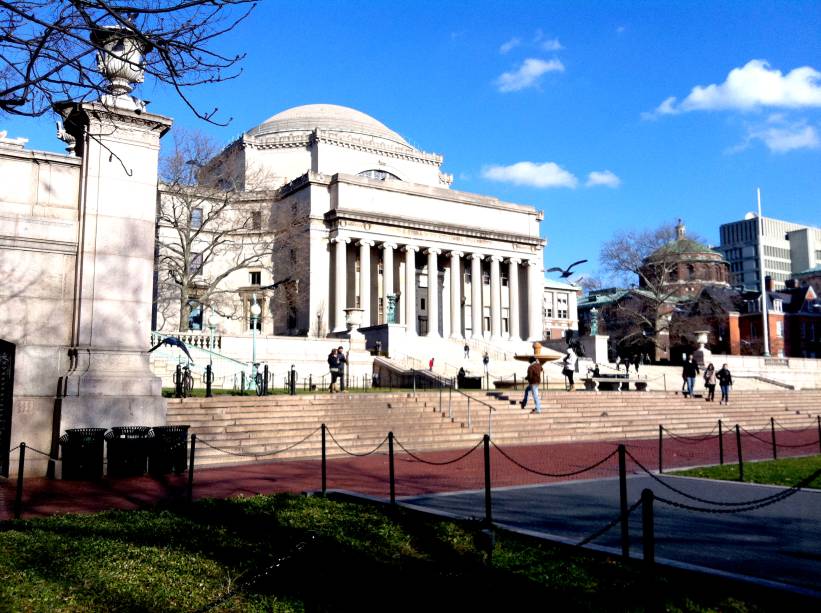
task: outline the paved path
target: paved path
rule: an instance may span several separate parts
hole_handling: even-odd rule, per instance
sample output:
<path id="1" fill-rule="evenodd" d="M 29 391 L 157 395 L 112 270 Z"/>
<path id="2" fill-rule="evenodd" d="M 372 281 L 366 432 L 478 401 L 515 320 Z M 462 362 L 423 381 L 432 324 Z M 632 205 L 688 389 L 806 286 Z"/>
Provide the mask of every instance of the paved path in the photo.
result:
<path id="1" fill-rule="evenodd" d="M 803 587 L 821 592 L 821 491 L 803 490 L 784 500 L 760 509 L 730 514 L 700 513 L 655 502 L 656 556 L 724 571 Z M 492 496 L 493 522 L 562 537 L 577 543 L 619 516 L 618 479 L 600 479 L 494 490 Z M 784 490 L 778 487 L 662 476 L 661 480 L 688 494 L 704 499 L 732 502 L 757 500 Z M 484 517 L 484 492 L 477 491 L 403 498 L 403 502 L 450 512 L 465 517 Z M 714 509 L 724 508 L 691 500 L 668 489 L 648 475 L 628 477 L 628 499 L 631 505 L 638 500 L 644 488 L 649 488 L 659 497 L 701 508 Z M 641 558 L 641 507 L 630 516 L 631 556 Z M 599 545 L 620 549 L 619 526 L 594 542 Z"/>

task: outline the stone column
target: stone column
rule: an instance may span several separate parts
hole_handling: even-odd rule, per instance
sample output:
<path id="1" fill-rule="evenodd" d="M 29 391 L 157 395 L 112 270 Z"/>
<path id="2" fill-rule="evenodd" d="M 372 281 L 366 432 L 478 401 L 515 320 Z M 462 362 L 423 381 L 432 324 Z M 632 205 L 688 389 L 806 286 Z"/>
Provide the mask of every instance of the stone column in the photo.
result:
<path id="1" fill-rule="evenodd" d="M 383 283 L 382 292 L 383 314 L 383 323 L 387 323 L 388 296 L 394 293 L 393 257 L 393 253 L 397 246 L 396 244 L 386 242 L 382 244 L 383 252 Z"/>
<path id="2" fill-rule="evenodd" d="M 542 304 L 544 288 L 544 284 L 540 264 L 535 260 L 528 260 L 528 340 L 533 341 L 542 340 L 543 333 L 542 310 Z"/>
<path id="3" fill-rule="evenodd" d="M 509 266 L 509 327 L 511 340 L 520 340 L 519 304 L 518 267 L 520 260 L 516 258 L 509 258 L 508 262 Z"/>
<path id="4" fill-rule="evenodd" d="M 461 330 L 461 281 L 462 277 L 461 272 L 460 259 L 463 255 L 463 252 L 451 251 L 450 278 L 450 286 L 451 302 L 450 306 L 451 338 L 463 338 Z"/>
<path id="5" fill-rule="evenodd" d="M 57 107 L 64 119 L 66 130 L 76 139 L 77 149 L 82 158 L 79 215 L 80 228 L 75 265 L 73 319 L 69 369 L 63 378 L 63 397 L 57 427 L 61 433 L 67 428 L 165 424 L 166 402 L 161 395 L 161 380 L 151 372 L 147 350 L 151 331 L 152 294 L 157 202 L 157 170 L 160 137 L 171 127 L 171 120 L 125 103 L 125 99 L 113 98 L 107 103 L 62 103 Z"/>
<path id="6" fill-rule="evenodd" d="M 439 337 L 438 314 L 438 255 L 441 251 L 437 249 L 428 249 L 426 252 L 428 259 L 427 267 L 428 271 L 428 288 L 427 295 L 428 303 L 427 307 L 428 315 L 428 327 L 427 336 L 432 337 Z"/>
<path id="7" fill-rule="evenodd" d="M 482 289 L 481 266 L 482 255 L 475 253 L 471 255 L 472 263 L 471 261 L 472 317 L 472 338 L 482 338 Z"/>
<path id="8" fill-rule="evenodd" d="M 344 309 L 347 308 L 347 280 L 346 276 L 347 270 L 347 245 L 350 241 L 350 238 L 336 236 L 335 240 L 335 283 L 334 298 L 335 302 L 334 315 L 334 332 L 346 332 L 345 312 Z"/>
<path id="9" fill-rule="evenodd" d="M 498 340 L 501 336 L 501 296 L 500 267 L 499 265 L 501 258 L 495 255 L 490 257 L 490 292 L 491 314 L 491 339 Z"/>
<path id="10" fill-rule="evenodd" d="M 359 281 L 360 289 L 360 308 L 363 308 L 361 327 L 367 327 L 371 325 L 371 290 L 370 257 L 370 247 L 374 245 L 374 241 L 360 240 L 358 243 L 360 250 L 360 277 Z"/>
<path id="11" fill-rule="evenodd" d="M 406 327 L 407 334 L 416 335 L 416 305 L 415 301 L 416 297 L 416 276 L 415 255 L 419 248 L 410 244 L 404 247 L 405 255 L 405 289 L 404 304 Z"/>

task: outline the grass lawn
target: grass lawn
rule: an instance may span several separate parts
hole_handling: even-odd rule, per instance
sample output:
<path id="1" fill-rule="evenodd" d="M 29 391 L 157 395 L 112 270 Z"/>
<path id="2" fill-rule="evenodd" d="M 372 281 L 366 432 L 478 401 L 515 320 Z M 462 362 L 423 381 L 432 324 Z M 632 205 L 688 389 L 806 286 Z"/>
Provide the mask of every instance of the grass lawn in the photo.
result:
<path id="1" fill-rule="evenodd" d="M 288 495 L 198 501 L 193 506 L 137 511 L 116 511 L 84 516 L 69 515 L 0 524 L 0 611 L 405 611 L 509 611 L 530 610 L 587 611 L 752 611 L 809 609 L 792 595 L 664 570 L 652 575 L 638 562 L 629 564 L 582 550 L 545 544 L 499 532 L 490 558 L 486 555 L 482 533 L 474 525 L 449 522 L 381 506 Z"/>
<path id="2" fill-rule="evenodd" d="M 821 455 L 765 461 L 744 462 L 744 482 L 792 486 L 821 469 Z M 676 471 L 672 474 L 722 480 L 738 480 L 739 474 L 738 464 L 724 464 L 726 465 Z M 821 475 L 812 481 L 807 487 L 814 489 L 821 489 Z"/>

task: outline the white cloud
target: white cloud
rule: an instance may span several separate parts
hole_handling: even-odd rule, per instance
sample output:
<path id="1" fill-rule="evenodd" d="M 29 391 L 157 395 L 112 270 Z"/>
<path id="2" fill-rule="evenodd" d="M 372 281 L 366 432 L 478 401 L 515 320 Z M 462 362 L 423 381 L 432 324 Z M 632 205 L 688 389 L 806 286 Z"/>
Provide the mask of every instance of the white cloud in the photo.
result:
<path id="1" fill-rule="evenodd" d="M 499 50 L 501 54 L 505 54 L 521 44 L 521 39 L 514 37 L 501 45 Z"/>
<path id="2" fill-rule="evenodd" d="M 550 72 L 564 72 L 564 65 L 557 59 L 546 61 L 541 59 L 531 58 L 527 58 L 517 70 L 510 72 L 506 72 L 499 76 L 495 82 L 499 91 L 503 93 L 518 91 L 537 85 L 540 78 L 543 74 Z"/>
<path id="3" fill-rule="evenodd" d="M 779 70 L 771 69 L 765 60 L 751 60 L 745 66 L 731 70 L 724 83 L 704 86 L 695 86 L 687 97 L 679 103 L 676 97 L 668 98 L 658 106 L 652 114 L 645 114 L 645 119 L 649 116 L 666 115 L 692 111 L 727 110 L 750 110 L 762 107 L 801 108 L 821 106 L 821 73 L 809 66 L 797 67 L 785 75 Z"/>
<path id="4" fill-rule="evenodd" d="M 608 169 L 603 171 L 593 171 L 588 174 L 588 178 L 586 184 L 587 187 L 600 186 L 604 186 L 612 188 L 618 188 L 621 184 L 621 179 Z"/>
<path id="5" fill-rule="evenodd" d="M 491 165 L 482 169 L 482 177 L 490 180 L 542 188 L 564 187 L 575 188 L 578 184 L 578 179 L 571 173 L 563 169 L 554 162 L 547 162 L 539 164 L 527 161 L 523 161 L 507 166 Z"/>
<path id="6" fill-rule="evenodd" d="M 558 38 L 542 41 L 540 44 L 541 48 L 546 51 L 558 51 L 564 48 L 559 41 Z"/>
<path id="7" fill-rule="evenodd" d="M 805 120 L 790 122 L 780 114 L 772 114 L 765 123 L 753 126 L 748 126 L 746 139 L 741 143 L 729 149 L 727 153 L 736 153 L 748 149 L 753 142 L 757 140 L 763 142 L 772 153 L 785 153 L 798 149 L 815 149 L 821 147 L 821 140 L 815 126 L 807 124 Z"/>

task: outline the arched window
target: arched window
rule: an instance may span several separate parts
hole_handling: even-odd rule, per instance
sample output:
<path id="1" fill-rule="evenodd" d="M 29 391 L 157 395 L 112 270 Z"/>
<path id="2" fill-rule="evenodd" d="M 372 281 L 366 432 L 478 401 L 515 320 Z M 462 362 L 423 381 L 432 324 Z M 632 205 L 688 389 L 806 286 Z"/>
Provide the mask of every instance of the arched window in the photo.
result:
<path id="1" fill-rule="evenodd" d="M 387 180 L 395 180 L 399 181 L 401 179 L 395 175 L 389 172 L 383 170 L 375 169 L 371 169 L 359 173 L 358 175 L 366 178 L 384 181 Z"/>

